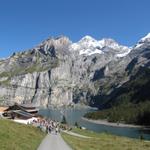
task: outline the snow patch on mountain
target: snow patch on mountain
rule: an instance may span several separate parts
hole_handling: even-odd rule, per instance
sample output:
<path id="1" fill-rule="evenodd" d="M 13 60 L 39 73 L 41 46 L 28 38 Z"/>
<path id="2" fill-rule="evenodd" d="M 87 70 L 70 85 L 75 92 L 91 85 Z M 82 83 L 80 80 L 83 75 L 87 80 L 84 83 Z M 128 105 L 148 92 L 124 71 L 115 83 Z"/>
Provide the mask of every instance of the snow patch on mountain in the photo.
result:
<path id="1" fill-rule="evenodd" d="M 96 49 L 94 51 L 90 49 L 85 49 L 87 50 L 80 50 L 79 54 L 82 55 L 84 54 L 87 55 L 99 54 L 103 54 L 105 52 L 100 51 L 102 50 Z"/>
<path id="2" fill-rule="evenodd" d="M 103 50 L 103 48 L 108 48 L 108 50 L 113 50 L 116 55 L 114 56 L 119 57 L 123 57 L 130 53 L 131 49 L 125 46 L 120 45 L 115 41 L 112 39 L 106 38 L 105 40 L 105 38 L 101 40 L 100 41 L 96 40 L 90 36 L 86 35 L 88 36 L 83 37 L 79 42 L 71 44 L 70 47 L 70 51 L 76 51 L 80 54 L 78 55 L 87 55 L 87 56 L 95 54 L 104 54 L 106 51 Z"/>
<path id="3" fill-rule="evenodd" d="M 142 47 L 145 43 L 149 43 L 150 41 L 150 33 L 148 33 L 145 37 L 141 38 L 138 42 L 134 47 L 134 49 L 137 49 Z"/>
<path id="4" fill-rule="evenodd" d="M 150 33 L 149 32 L 148 34 L 139 41 L 143 42 L 148 41 L 150 42 Z"/>
<path id="5" fill-rule="evenodd" d="M 124 53 L 116 54 L 116 57 L 124 57 L 130 53 L 131 51 L 131 49 L 127 48 L 129 49 L 126 49 Z"/>
<path id="6" fill-rule="evenodd" d="M 96 54 L 101 54 L 103 53 L 101 49 L 103 46 L 99 43 L 100 42 L 96 40 L 90 36 L 86 36 L 82 38 L 79 42 L 75 43 L 73 43 L 70 47 L 71 52 L 72 50 L 74 51 L 78 51 L 80 55 L 90 55 L 94 54 L 98 53 Z"/>

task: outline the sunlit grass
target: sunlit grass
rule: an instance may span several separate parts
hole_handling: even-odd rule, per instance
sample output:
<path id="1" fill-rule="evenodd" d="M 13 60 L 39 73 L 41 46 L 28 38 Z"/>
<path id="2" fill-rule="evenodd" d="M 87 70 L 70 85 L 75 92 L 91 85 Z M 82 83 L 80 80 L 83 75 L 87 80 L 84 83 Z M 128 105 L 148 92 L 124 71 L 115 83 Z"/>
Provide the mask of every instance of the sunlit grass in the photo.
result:
<path id="1" fill-rule="evenodd" d="M 39 145 L 41 142 L 45 135 L 45 134 L 38 129 L 34 127 L 20 124 L 13 122 L 14 121 L 4 120 L 0 119 L 0 150 L 36 150 Z"/>
<path id="2" fill-rule="evenodd" d="M 67 133 L 62 133 L 62 136 L 67 143 L 75 150 L 150 150 L 150 143 L 149 141 L 145 141 L 141 140 L 128 138 L 124 137 L 117 136 L 105 133 L 97 133 L 85 130 L 75 129 L 73 129 L 73 132 L 80 133 L 78 134 L 85 135 L 90 137 L 92 138 L 81 138 L 66 134 Z"/>

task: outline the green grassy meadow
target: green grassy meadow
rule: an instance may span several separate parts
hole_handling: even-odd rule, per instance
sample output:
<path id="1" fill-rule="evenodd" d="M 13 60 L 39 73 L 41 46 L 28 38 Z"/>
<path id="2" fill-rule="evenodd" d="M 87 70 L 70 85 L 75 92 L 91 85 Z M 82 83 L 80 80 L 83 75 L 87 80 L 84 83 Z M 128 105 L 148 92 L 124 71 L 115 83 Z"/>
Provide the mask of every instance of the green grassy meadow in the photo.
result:
<path id="1" fill-rule="evenodd" d="M 39 145 L 41 142 L 45 135 L 44 133 L 39 130 L 40 129 L 27 125 L 29 126 L 13 122 L 14 121 L 0 119 L 0 150 L 36 150 Z"/>
<path id="2" fill-rule="evenodd" d="M 78 133 L 82 135 L 88 136 L 92 138 L 81 138 L 66 134 L 67 133 L 62 133 L 62 136 L 65 141 L 74 149 L 72 150 L 150 150 L 150 141 L 146 141 L 142 140 L 134 139 L 123 137 L 113 135 L 105 133 L 97 133 L 90 131 L 77 129 L 73 129 L 73 132 Z"/>

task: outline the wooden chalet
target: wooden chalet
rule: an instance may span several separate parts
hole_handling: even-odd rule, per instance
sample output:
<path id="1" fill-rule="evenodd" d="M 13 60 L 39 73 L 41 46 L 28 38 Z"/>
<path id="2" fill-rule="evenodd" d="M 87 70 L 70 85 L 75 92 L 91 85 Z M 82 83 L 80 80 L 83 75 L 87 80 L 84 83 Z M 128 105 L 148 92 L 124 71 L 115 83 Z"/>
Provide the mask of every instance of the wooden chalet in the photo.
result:
<path id="1" fill-rule="evenodd" d="M 36 116 L 36 115 L 38 111 L 39 110 L 35 108 L 37 107 L 29 107 L 20 105 L 16 103 L 14 105 L 10 106 L 6 109 L 5 110 L 3 114 L 3 116 L 11 119 L 25 119 L 23 120 L 29 119 L 35 116 Z"/>

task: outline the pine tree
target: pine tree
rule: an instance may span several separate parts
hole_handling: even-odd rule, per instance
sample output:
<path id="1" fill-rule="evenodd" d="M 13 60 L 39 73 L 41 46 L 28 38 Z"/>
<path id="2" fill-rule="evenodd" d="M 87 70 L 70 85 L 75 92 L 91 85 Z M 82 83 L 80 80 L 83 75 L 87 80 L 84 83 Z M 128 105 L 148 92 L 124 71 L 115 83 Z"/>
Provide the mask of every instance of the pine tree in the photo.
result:
<path id="1" fill-rule="evenodd" d="M 65 117 L 64 114 L 61 122 L 63 124 L 67 124 L 67 122 Z"/>

